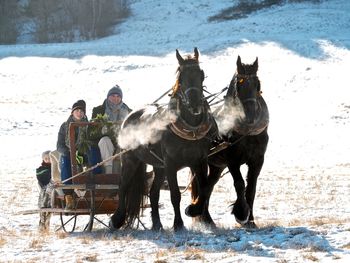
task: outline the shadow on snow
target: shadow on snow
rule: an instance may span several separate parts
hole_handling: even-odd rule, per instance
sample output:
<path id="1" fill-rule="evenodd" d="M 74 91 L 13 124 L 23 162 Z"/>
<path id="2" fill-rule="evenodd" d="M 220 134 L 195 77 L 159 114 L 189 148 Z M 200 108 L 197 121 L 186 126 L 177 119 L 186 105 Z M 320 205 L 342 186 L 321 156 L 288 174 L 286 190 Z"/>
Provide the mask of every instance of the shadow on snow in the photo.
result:
<path id="1" fill-rule="evenodd" d="M 103 236 L 103 238 L 118 240 L 126 238 L 132 242 L 132 239 L 137 240 L 153 242 L 159 249 L 166 249 L 175 248 L 179 251 L 191 248 L 197 248 L 205 252 L 210 252 L 217 253 L 230 251 L 242 253 L 252 256 L 265 257 L 276 257 L 276 251 L 287 250 L 291 249 L 296 250 L 303 250 L 307 249 L 316 252 L 324 252 L 329 256 L 333 256 L 333 252 L 342 252 L 341 249 L 334 248 L 320 232 L 314 231 L 306 227 L 292 227 L 270 226 L 258 229 L 245 229 L 243 228 L 229 229 L 218 228 L 214 230 L 203 229 L 195 230 L 186 230 L 179 232 L 175 232 L 171 230 L 166 230 L 158 232 L 147 230 L 126 229 L 115 232 L 98 231 L 87 235 Z"/>

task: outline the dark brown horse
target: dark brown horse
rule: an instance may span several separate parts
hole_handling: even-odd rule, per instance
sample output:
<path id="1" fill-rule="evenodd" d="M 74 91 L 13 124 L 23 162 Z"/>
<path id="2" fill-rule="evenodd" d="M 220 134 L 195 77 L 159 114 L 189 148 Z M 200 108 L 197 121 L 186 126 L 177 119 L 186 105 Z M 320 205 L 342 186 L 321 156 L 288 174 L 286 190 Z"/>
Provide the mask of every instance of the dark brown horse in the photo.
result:
<path id="1" fill-rule="evenodd" d="M 124 225 L 131 226 L 140 213 L 146 178 L 146 164 L 153 165 L 155 176 L 150 192 L 150 198 L 152 213 L 152 229 L 159 230 L 162 226 L 159 216 L 158 206 L 160 189 L 166 175 L 167 177 L 175 216 L 173 226 L 175 230 L 182 230 L 184 226 L 180 211 L 180 203 L 181 197 L 177 180 L 177 171 L 187 166 L 195 173 L 198 186 L 198 199 L 186 208 L 186 214 L 192 217 L 201 215 L 207 200 L 208 194 L 207 171 L 208 171 L 207 158 L 212 139 L 208 137 L 209 131 L 215 126 L 208 104 L 203 95 L 203 86 L 204 74 L 199 65 L 198 59 L 199 55 L 197 48 L 194 48 L 194 55 L 184 59 L 176 49 L 176 56 L 179 64 L 178 71 L 178 77 L 167 109 L 160 111 L 144 108 L 133 112 L 127 117 L 122 126 L 121 132 L 131 133 L 141 125 L 144 133 L 152 129 L 154 123 L 168 118 L 169 114 L 176 116 L 163 129 L 156 132 L 156 140 L 140 145 L 122 155 L 122 181 L 119 196 L 119 207 L 111 219 L 110 226 L 117 229 Z"/>
<path id="2" fill-rule="evenodd" d="M 224 169 L 227 167 L 233 178 L 237 199 L 233 206 L 232 212 L 239 223 L 248 227 L 255 227 L 253 211 L 254 202 L 256 191 L 257 180 L 263 165 L 269 137 L 267 132 L 269 120 L 269 115 L 267 106 L 261 94 L 260 82 L 257 75 L 258 65 L 258 59 L 252 64 L 243 64 L 240 57 L 238 55 L 237 64 L 237 71 L 234 75 L 231 81 L 223 104 L 218 110 L 214 112 L 214 116 L 218 124 L 223 140 L 219 145 L 213 145 L 216 150 L 209 154 L 209 173 L 208 180 L 211 193 L 215 184 L 217 183 Z M 208 211 L 209 199 L 204 212 L 200 218 L 205 223 L 215 225 Z M 246 184 L 239 167 L 244 164 L 248 166 Z M 197 197 L 198 185 L 194 183 L 192 187 L 192 197 L 194 201 Z"/>

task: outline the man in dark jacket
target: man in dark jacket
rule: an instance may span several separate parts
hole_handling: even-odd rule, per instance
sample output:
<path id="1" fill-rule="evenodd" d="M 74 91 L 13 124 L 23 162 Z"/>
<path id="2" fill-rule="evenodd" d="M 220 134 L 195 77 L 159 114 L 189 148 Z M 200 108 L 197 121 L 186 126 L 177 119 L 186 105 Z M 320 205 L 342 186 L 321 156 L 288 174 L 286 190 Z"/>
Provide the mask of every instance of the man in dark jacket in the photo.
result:
<path id="1" fill-rule="evenodd" d="M 98 106 L 93 108 L 92 115 L 92 119 L 93 119 L 99 114 L 103 115 L 106 114 L 108 118 L 108 120 L 114 122 L 123 121 L 127 115 L 128 115 L 131 110 L 123 101 L 123 93 L 121 89 L 118 85 L 116 85 L 110 89 L 107 94 L 107 97 L 102 104 Z"/>
<path id="2" fill-rule="evenodd" d="M 123 93 L 121 88 L 117 85 L 116 85 L 110 89 L 107 94 L 107 98 L 104 100 L 103 104 L 93 108 L 92 115 L 92 119 L 96 118 L 98 114 L 102 115 L 106 115 L 108 121 L 113 123 L 115 132 L 114 136 L 116 136 L 120 128 L 121 123 L 132 110 L 123 102 Z M 116 141 L 116 138 L 111 138 L 107 136 L 103 136 L 103 137 L 99 139 L 98 144 L 102 159 L 105 160 L 112 156 L 115 152 L 120 151 L 118 145 L 114 145 L 112 141 Z M 112 160 L 105 163 L 104 166 L 105 173 L 120 173 L 120 162 L 114 162 L 114 169 L 113 166 L 113 160 Z"/>

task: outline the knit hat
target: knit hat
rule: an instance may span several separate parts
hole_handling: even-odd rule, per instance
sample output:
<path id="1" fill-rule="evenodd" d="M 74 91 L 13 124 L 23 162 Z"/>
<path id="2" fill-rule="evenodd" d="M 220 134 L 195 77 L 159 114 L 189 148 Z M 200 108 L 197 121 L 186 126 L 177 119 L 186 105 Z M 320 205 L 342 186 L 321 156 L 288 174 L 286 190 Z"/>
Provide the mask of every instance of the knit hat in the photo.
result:
<path id="1" fill-rule="evenodd" d="M 115 86 L 108 91 L 107 98 L 111 95 L 114 95 L 115 94 L 121 97 L 122 100 L 123 97 L 123 93 L 120 87 L 118 87 L 120 86 L 116 84 Z"/>
<path id="2" fill-rule="evenodd" d="M 73 111 L 77 109 L 82 109 L 80 110 L 84 111 L 85 114 L 86 110 L 86 104 L 84 100 L 79 100 L 73 104 L 71 112 L 73 113 Z"/>

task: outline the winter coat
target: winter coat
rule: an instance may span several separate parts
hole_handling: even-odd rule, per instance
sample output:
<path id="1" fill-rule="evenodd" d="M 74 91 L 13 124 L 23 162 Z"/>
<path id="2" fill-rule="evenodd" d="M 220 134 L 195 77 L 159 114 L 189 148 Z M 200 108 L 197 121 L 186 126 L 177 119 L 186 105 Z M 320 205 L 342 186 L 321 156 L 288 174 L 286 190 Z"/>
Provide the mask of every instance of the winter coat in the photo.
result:
<path id="1" fill-rule="evenodd" d="M 46 163 L 43 161 L 41 165 L 41 166 L 36 169 L 36 177 L 40 186 L 40 188 L 42 188 L 48 184 L 50 182 L 51 178 L 51 165 L 50 163 Z"/>
<path id="2" fill-rule="evenodd" d="M 93 108 L 92 115 L 92 119 L 96 118 L 98 114 L 104 115 L 106 113 L 106 109 L 107 99 L 105 99 L 103 103 L 103 104 Z M 127 115 L 131 112 L 131 110 L 123 101 L 120 109 L 117 114 L 119 115 L 118 117 L 119 121 L 123 121 Z"/>
<path id="3" fill-rule="evenodd" d="M 103 104 L 93 108 L 92 115 L 92 119 L 96 118 L 98 114 L 102 115 L 102 116 L 106 114 L 107 116 L 107 121 L 113 121 L 107 125 L 100 126 L 95 132 L 91 133 L 88 133 L 91 135 L 90 140 L 91 139 L 93 143 L 97 145 L 99 141 L 103 136 L 107 136 L 111 139 L 114 146 L 114 147 L 118 148 L 117 137 L 120 129 L 121 123 L 131 111 L 131 109 L 123 102 L 113 114 L 117 114 L 112 117 L 108 116 L 107 103 L 107 99 L 105 99 L 103 103 Z M 117 123 L 114 121 L 117 120 Z M 93 134 L 95 135 L 91 136 Z"/>
<path id="4" fill-rule="evenodd" d="M 69 145 L 70 145 L 69 134 L 69 124 L 74 121 L 73 117 L 71 114 L 68 119 L 63 123 L 62 124 L 59 130 L 57 144 L 57 148 L 58 152 L 62 155 L 69 156 L 70 152 Z M 84 128 L 81 127 L 76 127 L 75 134 L 75 141 L 78 146 L 79 143 L 78 139 L 80 131 Z M 81 120 L 85 122 L 89 120 L 85 117 Z"/>

